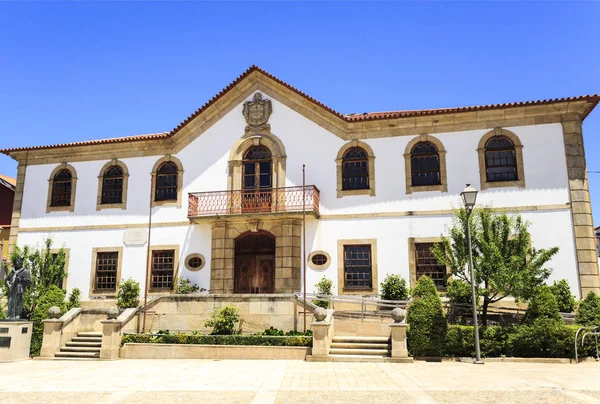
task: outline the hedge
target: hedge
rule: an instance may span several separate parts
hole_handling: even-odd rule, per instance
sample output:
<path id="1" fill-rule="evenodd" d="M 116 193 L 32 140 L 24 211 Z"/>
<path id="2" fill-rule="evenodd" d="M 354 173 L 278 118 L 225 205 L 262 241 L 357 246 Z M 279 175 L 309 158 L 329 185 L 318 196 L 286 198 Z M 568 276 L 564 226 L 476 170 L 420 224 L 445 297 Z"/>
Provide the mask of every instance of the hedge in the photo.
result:
<path id="1" fill-rule="evenodd" d="M 312 347 L 312 336 L 275 336 L 253 335 L 209 335 L 187 334 L 180 334 L 128 334 L 123 336 L 121 344 L 131 343 L 179 344 L 221 345 L 244 345 L 267 346 L 289 346 Z"/>
<path id="2" fill-rule="evenodd" d="M 574 343 L 575 334 L 580 326 L 563 324 L 549 320 L 541 319 L 530 325 L 519 325 L 510 327 L 490 326 L 479 328 L 481 353 L 483 357 L 518 357 L 575 358 Z M 442 356 L 449 357 L 474 357 L 474 333 L 473 326 L 450 325 L 447 332 Z M 578 351 L 579 356 L 595 356 L 595 350 L 593 338 L 587 338 L 585 346 Z M 410 329 L 408 335 L 410 350 Z"/>

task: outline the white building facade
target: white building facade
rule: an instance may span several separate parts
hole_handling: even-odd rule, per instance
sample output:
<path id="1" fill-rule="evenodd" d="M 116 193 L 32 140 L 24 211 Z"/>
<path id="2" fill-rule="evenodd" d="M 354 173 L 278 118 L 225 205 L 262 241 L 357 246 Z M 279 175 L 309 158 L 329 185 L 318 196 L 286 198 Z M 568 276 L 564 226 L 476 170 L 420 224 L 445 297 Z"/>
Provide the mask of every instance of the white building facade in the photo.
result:
<path id="1" fill-rule="evenodd" d="M 131 277 L 144 284 L 148 268 L 149 294 L 174 293 L 180 275 L 215 294 L 242 293 L 292 293 L 302 291 L 302 202 L 306 210 L 307 291 L 324 276 L 333 280 L 336 294 L 376 295 L 385 274 L 399 274 L 413 284 L 419 275 L 428 274 L 442 287 L 447 274 L 432 258 L 428 248 L 448 232 L 454 209 L 460 206 L 460 193 L 468 182 L 479 189 L 478 204 L 519 212 L 529 223 L 534 248 L 560 247 L 559 253 L 547 264 L 553 270 L 549 281 L 566 278 L 577 297 L 600 289 L 598 266 L 586 172 L 581 123 L 599 101 L 597 95 L 528 103 L 437 110 L 341 115 L 254 66 L 171 132 L 72 144 L 2 150 L 19 162 L 10 243 L 39 246 L 48 235 L 68 252 L 66 289 L 80 288 L 83 298 L 114 297 L 119 281 Z M 306 169 L 304 189 L 302 167 Z"/>

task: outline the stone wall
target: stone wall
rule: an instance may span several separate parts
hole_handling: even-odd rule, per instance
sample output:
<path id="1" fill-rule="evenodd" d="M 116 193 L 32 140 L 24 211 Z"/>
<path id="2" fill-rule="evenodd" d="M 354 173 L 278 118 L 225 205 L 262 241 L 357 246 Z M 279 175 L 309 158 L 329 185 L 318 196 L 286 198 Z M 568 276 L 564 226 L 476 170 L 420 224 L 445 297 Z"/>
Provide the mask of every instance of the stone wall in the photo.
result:
<path id="1" fill-rule="evenodd" d="M 123 359 L 251 359 L 255 360 L 260 359 L 271 359 L 304 360 L 306 355 L 310 353 L 310 347 L 282 347 L 260 346 L 237 346 L 215 345 L 188 345 L 166 344 L 147 344 L 127 343 L 121 348 L 120 357 Z"/>

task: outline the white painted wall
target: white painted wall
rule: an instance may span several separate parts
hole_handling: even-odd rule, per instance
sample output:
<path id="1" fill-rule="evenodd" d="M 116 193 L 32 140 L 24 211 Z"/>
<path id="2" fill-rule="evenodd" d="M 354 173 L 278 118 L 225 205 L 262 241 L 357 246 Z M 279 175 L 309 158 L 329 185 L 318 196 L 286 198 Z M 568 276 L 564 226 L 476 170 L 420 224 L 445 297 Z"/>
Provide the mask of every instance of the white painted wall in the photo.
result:
<path id="1" fill-rule="evenodd" d="M 404 151 L 412 136 L 405 136 L 365 140 L 375 152 L 376 196 L 351 196 L 338 199 L 336 195 L 336 154 L 346 142 L 273 99 L 273 113 L 269 122 L 273 133 L 283 141 L 287 155 L 287 186 L 300 185 L 302 181 L 301 165 L 307 165 L 307 183 L 316 185 L 321 191 L 321 213 L 325 215 L 355 213 L 396 212 L 446 209 L 460 204 L 459 194 L 468 182 L 479 188 L 478 142 L 488 130 L 476 130 L 435 135 L 446 147 L 448 193 L 434 192 L 405 194 Z M 99 171 L 107 161 L 69 162 L 77 171 L 78 178 L 74 212 L 45 212 L 49 176 L 56 164 L 27 166 L 21 221 L 21 228 L 118 224 L 138 224 L 147 222 L 150 191 L 150 173 L 159 156 L 122 159 L 130 171 L 127 210 L 115 209 L 96 211 L 96 203 Z M 398 273 L 408 278 L 408 238 L 434 236 L 444 233 L 450 217 L 414 217 L 311 221 L 307 236 L 308 250 L 321 249 L 328 251 L 333 261 L 328 270 L 319 272 L 309 269 L 307 280 L 309 292 L 324 272 L 337 283 L 337 240 L 341 238 L 378 238 L 379 280 L 387 273 Z M 561 204 L 569 203 L 568 182 L 562 130 L 561 124 L 505 128 L 518 135 L 522 143 L 526 189 L 508 188 L 494 189 L 480 192 L 478 203 L 498 207 Z M 228 160 L 231 147 L 244 133 L 245 123 L 240 104 L 176 155 L 184 166 L 182 207 L 158 207 L 153 210 L 153 222 L 185 222 L 187 218 L 187 192 L 226 190 L 227 186 Z M 535 247 L 559 246 L 562 250 L 550 264 L 554 269 L 552 279 L 568 278 L 574 292 L 578 289 L 573 236 L 570 211 L 523 213 L 524 217 L 532 222 L 531 230 Z M 172 227 L 156 227 L 152 233 L 152 244 L 181 244 L 180 274 L 188 276 L 203 287 L 208 287 L 210 275 L 210 228 L 209 224 Z M 87 297 L 93 247 L 122 245 L 123 230 L 57 231 L 52 235 L 56 243 L 71 249 L 69 287 L 79 287 Z M 145 268 L 145 247 L 126 247 L 124 251 L 123 278 L 133 276 L 142 281 Z M 186 255 L 195 252 L 201 252 L 208 261 L 204 269 L 196 273 L 189 273 L 182 263 Z M 21 231 L 18 244 L 33 244 L 41 242 L 45 234 Z"/>

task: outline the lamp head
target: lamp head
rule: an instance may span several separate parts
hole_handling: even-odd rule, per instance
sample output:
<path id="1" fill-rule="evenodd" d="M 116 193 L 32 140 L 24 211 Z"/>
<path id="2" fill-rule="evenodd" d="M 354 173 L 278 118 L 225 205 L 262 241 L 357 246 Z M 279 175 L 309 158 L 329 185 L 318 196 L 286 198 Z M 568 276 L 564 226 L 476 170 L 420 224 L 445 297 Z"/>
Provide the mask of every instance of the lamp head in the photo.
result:
<path id="1" fill-rule="evenodd" d="M 473 187 L 469 184 L 465 184 L 468 186 L 462 191 L 461 196 L 464 205 L 467 210 L 472 210 L 476 202 L 478 191 Z"/>

